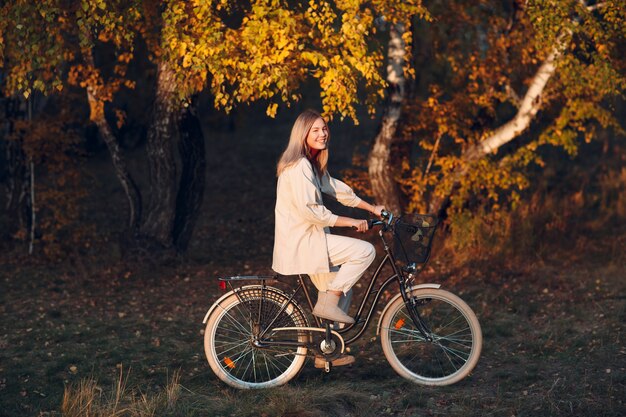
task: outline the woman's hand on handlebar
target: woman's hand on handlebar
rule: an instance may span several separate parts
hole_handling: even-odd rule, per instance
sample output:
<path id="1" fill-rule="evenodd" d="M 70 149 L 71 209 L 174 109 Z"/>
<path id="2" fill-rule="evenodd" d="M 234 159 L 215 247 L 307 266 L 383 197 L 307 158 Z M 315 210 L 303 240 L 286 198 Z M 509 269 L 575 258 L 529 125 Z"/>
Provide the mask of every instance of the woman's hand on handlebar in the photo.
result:
<path id="1" fill-rule="evenodd" d="M 369 228 L 369 224 L 367 220 L 361 219 L 351 219 L 352 221 L 352 227 L 358 231 L 359 232 L 365 232 L 370 229 Z"/>
<path id="2" fill-rule="evenodd" d="M 348 217 L 339 216 L 334 226 L 337 227 L 350 227 L 355 229 L 360 232 L 365 232 L 369 229 L 369 225 L 367 220 L 361 219 L 356 219 Z"/>
<path id="3" fill-rule="evenodd" d="M 368 222 L 368 226 L 371 230 L 374 226 L 384 226 L 386 231 L 386 225 L 390 225 L 391 222 L 393 218 L 393 214 L 384 208 L 384 206 L 376 206 L 375 205 L 376 209 L 380 208 L 380 215 L 379 213 L 380 220 L 370 219 Z"/>
<path id="4" fill-rule="evenodd" d="M 381 205 L 374 205 L 373 208 L 372 213 L 378 217 L 382 217 L 383 216 L 383 212 L 386 211 L 385 206 Z"/>

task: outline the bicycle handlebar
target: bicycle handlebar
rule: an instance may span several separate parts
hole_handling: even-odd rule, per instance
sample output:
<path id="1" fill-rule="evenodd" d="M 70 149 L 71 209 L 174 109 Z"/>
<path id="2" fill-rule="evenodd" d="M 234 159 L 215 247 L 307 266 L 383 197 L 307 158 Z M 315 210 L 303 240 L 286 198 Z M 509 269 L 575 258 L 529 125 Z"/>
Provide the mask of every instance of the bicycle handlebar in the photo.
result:
<path id="1" fill-rule="evenodd" d="M 374 227 L 375 226 L 382 226 L 386 228 L 386 227 L 390 225 L 393 218 L 394 217 L 392 213 L 386 210 L 381 211 L 381 216 L 382 220 L 373 219 L 369 219 L 368 222 L 368 229 L 370 229 Z"/>

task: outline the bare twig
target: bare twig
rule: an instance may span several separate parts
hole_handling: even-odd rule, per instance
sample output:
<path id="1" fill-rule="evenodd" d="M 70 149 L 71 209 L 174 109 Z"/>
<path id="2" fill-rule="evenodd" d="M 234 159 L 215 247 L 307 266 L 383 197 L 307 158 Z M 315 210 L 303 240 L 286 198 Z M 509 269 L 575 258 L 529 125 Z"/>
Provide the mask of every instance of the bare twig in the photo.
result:
<path id="1" fill-rule="evenodd" d="M 424 172 L 424 176 L 426 176 L 429 172 L 433 163 L 435 155 L 436 155 L 438 149 L 442 134 L 440 132 L 437 137 L 436 141 L 430 156 L 428 164 Z"/>
<path id="2" fill-rule="evenodd" d="M 560 380 L 560 377 L 558 377 L 554 382 L 551 387 L 548 391 L 547 394 L 551 394 L 551 393 L 557 385 Z"/>
<path id="3" fill-rule="evenodd" d="M 519 96 L 515 90 L 508 83 L 505 87 L 505 89 L 507 96 L 511 101 L 514 106 L 519 109 L 521 105 L 521 100 Z"/>

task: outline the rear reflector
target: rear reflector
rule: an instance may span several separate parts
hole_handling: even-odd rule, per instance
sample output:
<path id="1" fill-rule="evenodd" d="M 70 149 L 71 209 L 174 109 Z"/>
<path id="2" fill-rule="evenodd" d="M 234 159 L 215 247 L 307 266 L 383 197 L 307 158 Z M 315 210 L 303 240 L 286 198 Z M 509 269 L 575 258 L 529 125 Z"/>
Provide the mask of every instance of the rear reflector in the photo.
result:
<path id="1" fill-rule="evenodd" d="M 226 290 L 227 286 L 226 288 L 226 282 L 224 281 L 219 281 L 219 288 L 222 290 Z"/>
<path id="2" fill-rule="evenodd" d="M 229 357 L 225 357 L 223 361 L 228 368 L 233 369 L 235 368 L 235 364 Z"/>

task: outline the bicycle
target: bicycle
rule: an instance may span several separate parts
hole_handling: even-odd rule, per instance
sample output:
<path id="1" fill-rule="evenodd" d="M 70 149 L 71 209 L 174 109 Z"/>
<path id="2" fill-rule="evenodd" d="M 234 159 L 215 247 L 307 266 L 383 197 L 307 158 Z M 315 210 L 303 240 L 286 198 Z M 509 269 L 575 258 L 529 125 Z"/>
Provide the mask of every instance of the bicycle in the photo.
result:
<path id="1" fill-rule="evenodd" d="M 345 347 L 360 338 L 369 326 L 374 311 L 385 289 L 396 281 L 400 292 L 391 298 L 382 311 L 377 330 L 385 357 L 394 370 L 401 376 L 421 385 L 442 386 L 458 382 L 471 372 L 479 359 L 482 347 L 482 334 L 479 322 L 471 308 L 457 296 L 440 288 L 439 284 L 413 284 L 416 275 L 423 270 L 429 259 L 433 237 L 438 224 L 437 216 L 420 214 L 396 218 L 386 211 L 381 220 L 370 220 L 370 228 L 380 227 L 378 233 L 382 241 L 385 255 L 380 261 L 360 302 L 354 323 L 341 328 L 312 315 L 313 299 L 302 275 L 296 277 L 297 286 L 289 292 L 268 285 L 268 281 L 288 282 L 283 276 L 236 276 L 220 278 L 220 283 L 230 285 L 231 290 L 216 301 L 205 315 L 204 349 L 209 364 L 214 373 L 225 383 L 239 389 L 269 388 L 285 384 L 301 371 L 309 351 L 326 358 L 325 372 L 330 372 L 332 360 L 345 352 Z M 374 287 L 386 264 L 390 264 L 393 272 L 375 291 Z M 302 292 L 309 308 L 307 312 L 295 298 Z M 394 248 L 390 246 L 384 237 L 389 232 L 394 238 Z M 232 284 L 258 282 L 237 287 Z M 364 318 L 366 305 L 374 297 Z M 310 326 L 312 316 L 315 326 Z M 352 332 L 349 338 L 342 336 Z"/>

